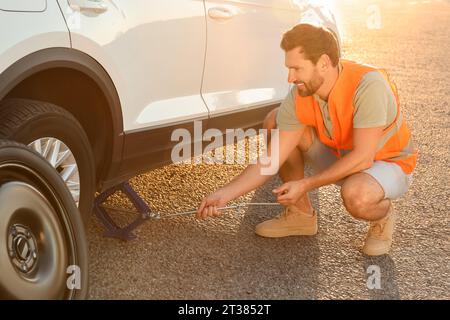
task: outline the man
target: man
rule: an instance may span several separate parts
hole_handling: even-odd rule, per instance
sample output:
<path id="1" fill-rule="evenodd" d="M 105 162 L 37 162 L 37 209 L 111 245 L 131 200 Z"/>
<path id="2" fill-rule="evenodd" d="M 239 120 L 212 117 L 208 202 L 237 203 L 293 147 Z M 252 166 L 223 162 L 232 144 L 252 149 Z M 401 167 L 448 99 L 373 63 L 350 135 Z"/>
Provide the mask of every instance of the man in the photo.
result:
<path id="1" fill-rule="evenodd" d="M 279 143 L 279 154 L 270 156 L 278 156 L 280 167 L 279 174 L 285 184 L 273 190 L 279 203 L 285 206 L 285 210 L 278 216 L 256 226 L 256 234 L 265 237 L 282 237 L 296 235 L 313 235 L 317 233 L 317 215 L 311 204 L 307 193 L 312 190 L 333 183 L 341 186 L 341 194 L 345 207 L 352 216 L 371 223 L 363 249 L 364 254 L 374 256 L 388 253 L 391 245 L 395 216 L 391 201 L 400 197 L 406 192 L 411 182 L 411 175 L 416 163 L 417 153 L 413 147 L 410 133 L 402 116 L 395 86 L 384 71 L 370 66 L 340 59 L 337 43 L 332 33 L 325 29 L 306 24 L 301 24 L 284 34 L 281 45 L 285 53 L 285 63 L 288 70 L 288 82 L 295 85 L 284 102 L 266 117 L 263 127 L 269 130 L 278 127 L 279 134 L 271 137 L 271 143 Z M 220 216 L 218 209 L 230 201 L 264 184 L 271 178 L 260 173 L 264 162 L 259 159 L 257 164 L 249 166 L 231 182 L 203 200 L 198 209 L 197 217 Z M 315 169 L 315 175 L 304 178 L 304 165 L 308 160 Z"/>

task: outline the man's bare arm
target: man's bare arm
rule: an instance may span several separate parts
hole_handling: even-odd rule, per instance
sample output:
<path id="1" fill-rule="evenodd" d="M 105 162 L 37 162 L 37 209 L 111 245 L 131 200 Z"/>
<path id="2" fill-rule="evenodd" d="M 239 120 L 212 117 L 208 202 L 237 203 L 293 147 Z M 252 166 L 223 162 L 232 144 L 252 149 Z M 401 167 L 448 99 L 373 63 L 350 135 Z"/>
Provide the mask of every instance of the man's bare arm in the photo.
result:
<path id="1" fill-rule="evenodd" d="M 353 150 L 348 154 L 334 163 L 334 164 L 322 172 L 307 179 L 308 179 L 308 189 L 311 190 L 326 185 L 334 183 L 355 173 L 362 171 L 371 167 L 373 163 L 379 142 L 383 133 L 383 127 L 377 128 L 355 128 L 353 131 Z"/>
<path id="2" fill-rule="evenodd" d="M 273 175 L 266 175 L 262 174 L 264 167 L 266 167 L 266 163 L 261 163 L 262 158 L 259 158 L 256 164 L 250 165 L 238 176 L 229 183 L 204 199 L 203 200 L 199 207 L 197 217 L 201 218 L 205 218 L 208 216 L 218 216 L 217 208 L 236 198 L 249 192 L 257 188 L 267 182 Z M 304 128 L 298 130 L 292 131 L 279 130 L 279 136 L 272 135 L 271 141 L 267 149 L 268 149 L 267 154 L 269 159 L 278 156 L 278 163 L 280 167 L 287 159 L 289 155 L 299 143 L 300 140 L 304 132 Z M 278 155 L 271 155 L 271 143 L 279 143 Z M 279 168 L 275 170 L 277 172 Z"/>

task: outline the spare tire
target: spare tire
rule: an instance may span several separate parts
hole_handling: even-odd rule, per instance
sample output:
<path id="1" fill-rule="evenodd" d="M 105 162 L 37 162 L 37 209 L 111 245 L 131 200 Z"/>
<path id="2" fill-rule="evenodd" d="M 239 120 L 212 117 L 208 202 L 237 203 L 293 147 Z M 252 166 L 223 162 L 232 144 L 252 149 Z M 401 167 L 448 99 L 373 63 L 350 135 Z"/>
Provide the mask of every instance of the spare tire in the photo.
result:
<path id="1" fill-rule="evenodd" d="M 88 294 L 88 249 L 83 222 L 71 194 L 63 181 L 53 167 L 39 155 L 24 145 L 0 139 L 0 299 L 86 299 Z"/>

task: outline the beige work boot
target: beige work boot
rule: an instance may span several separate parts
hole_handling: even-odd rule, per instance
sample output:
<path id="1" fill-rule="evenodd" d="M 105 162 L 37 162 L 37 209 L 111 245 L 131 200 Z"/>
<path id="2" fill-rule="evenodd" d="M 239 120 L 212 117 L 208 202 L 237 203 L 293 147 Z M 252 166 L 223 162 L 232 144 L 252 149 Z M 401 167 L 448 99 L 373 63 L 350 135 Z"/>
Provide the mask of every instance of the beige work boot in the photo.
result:
<path id="1" fill-rule="evenodd" d="M 294 206 L 290 206 L 285 208 L 283 212 L 273 219 L 265 221 L 257 225 L 255 231 L 257 235 L 264 237 L 275 238 L 299 235 L 307 235 L 311 236 L 317 234 L 317 215 L 314 210 L 312 215 L 303 212 Z"/>
<path id="2" fill-rule="evenodd" d="M 363 253 L 369 256 L 377 256 L 385 254 L 388 254 L 392 243 L 393 231 L 394 231 L 395 213 L 393 207 L 391 203 L 388 214 L 383 218 L 377 221 L 371 222 L 369 230 L 363 248 Z"/>

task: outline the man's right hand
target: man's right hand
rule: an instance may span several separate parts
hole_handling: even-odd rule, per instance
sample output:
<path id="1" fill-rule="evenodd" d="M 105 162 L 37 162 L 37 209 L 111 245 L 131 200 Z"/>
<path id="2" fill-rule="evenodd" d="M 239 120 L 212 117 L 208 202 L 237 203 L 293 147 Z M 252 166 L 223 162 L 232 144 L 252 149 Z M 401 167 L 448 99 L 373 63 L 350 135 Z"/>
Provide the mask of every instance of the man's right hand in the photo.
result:
<path id="1" fill-rule="evenodd" d="M 229 200 L 225 197 L 224 191 L 219 190 L 204 198 L 199 207 L 197 211 L 196 218 L 201 219 L 205 219 L 209 217 L 217 217 L 221 216 L 221 212 L 217 209 L 225 206 Z"/>

